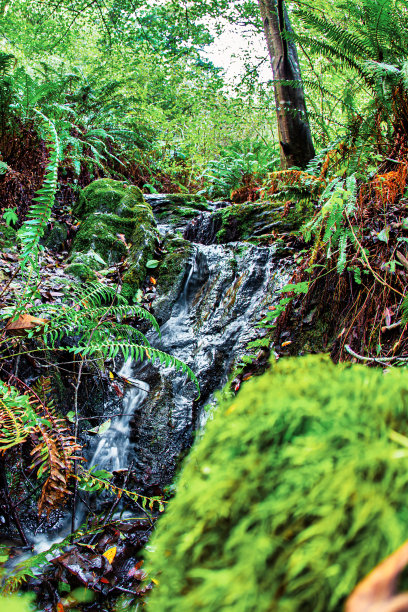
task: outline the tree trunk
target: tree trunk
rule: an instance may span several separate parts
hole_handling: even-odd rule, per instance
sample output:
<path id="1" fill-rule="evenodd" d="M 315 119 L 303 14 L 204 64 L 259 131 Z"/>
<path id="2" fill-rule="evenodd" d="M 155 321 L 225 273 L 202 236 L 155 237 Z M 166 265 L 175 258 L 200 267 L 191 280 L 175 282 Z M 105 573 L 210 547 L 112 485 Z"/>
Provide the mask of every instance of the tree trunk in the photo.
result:
<path id="1" fill-rule="evenodd" d="M 285 38 L 284 33 L 292 31 L 288 15 L 283 0 L 258 0 L 273 74 L 280 149 L 282 168 L 288 168 L 294 166 L 305 167 L 315 153 L 308 120 L 298 57 L 295 43 Z M 297 81 L 299 86 L 295 87 L 283 84 L 279 81 Z"/>

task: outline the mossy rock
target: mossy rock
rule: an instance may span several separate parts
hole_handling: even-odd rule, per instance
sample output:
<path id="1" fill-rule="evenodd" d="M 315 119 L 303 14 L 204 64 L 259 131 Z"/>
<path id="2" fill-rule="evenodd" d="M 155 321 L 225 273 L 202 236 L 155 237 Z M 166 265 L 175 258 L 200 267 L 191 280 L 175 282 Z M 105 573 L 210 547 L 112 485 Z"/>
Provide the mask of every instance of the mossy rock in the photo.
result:
<path id="1" fill-rule="evenodd" d="M 67 239 L 68 233 L 67 224 L 54 221 L 51 228 L 51 226 L 47 228 L 43 238 L 41 240 L 41 244 L 53 251 L 60 251 L 63 245 Z"/>
<path id="2" fill-rule="evenodd" d="M 159 583 L 150 596 L 147 608 L 151 612 L 231 611 L 240 612 L 340 612 L 348 595 L 362 578 L 407 539 L 408 454 L 405 443 L 408 433 L 408 375 L 399 369 L 385 373 L 358 365 L 334 366 L 329 359 L 318 356 L 282 360 L 263 376 L 248 382 L 234 399 L 220 404 L 213 420 L 208 422 L 203 438 L 193 449 L 181 474 L 176 496 L 159 522 L 149 546 L 147 570 Z"/>
<path id="3" fill-rule="evenodd" d="M 167 223 L 178 229 L 183 229 L 189 221 L 197 217 L 203 212 L 212 210 L 204 196 L 195 194 L 155 194 L 153 195 L 147 195 L 146 198 L 152 206 L 159 221 Z"/>
<path id="4" fill-rule="evenodd" d="M 154 303 L 154 313 L 156 317 L 161 324 L 167 321 L 171 313 L 171 309 L 182 290 L 186 274 L 187 264 L 194 251 L 194 246 L 190 242 L 183 239 L 172 236 L 168 236 L 163 243 L 162 248 L 166 253 L 157 270 L 157 274 L 156 297 Z"/>
<path id="5" fill-rule="evenodd" d="M 64 273 L 79 279 L 85 282 L 88 281 L 93 281 L 97 279 L 97 276 L 93 270 L 88 266 L 82 263 L 74 262 L 66 267 L 64 270 Z"/>
<path id="6" fill-rule="evenodd" d="M 123 241 L 118 238 L 118 233 L 125 235 L 124 233 L 128 228 L 128 223 L 121 225 L 116 222 L 121 219 L 115 215 L 109 215 L 94 213 L 82 222 L 74 241 L 73 246 L 73 258 L 78 253 L 86 253 L 91 250 L 97 253 L 106 261 L 110 264 L 119 262 L 122 258 L 126 257 L 128 250 Z M 122 221 L 130 222 L 135 227 L 135 220 L 123 219 Z M 120 229 L 124 230 L 122 232 L 116 231 Z"/>
<path id="7" fill-rule="evenodd" d="M 5 248 L 12 249 L 17 246 L 17 234 L 16 230 L 11 227 L 4 224 L 0 224 L 0 246 L 3 251 Z"/>
<path id="8" fill-rule="evenodd" d="M 235 204 L 215 211 L 211 214 L 201 218 L 200 222 L 189 226 L 184 235 L 188 240 L 195 240 L 204 244 L 225 243 L 239 241 L 250 241 L 256 244 L 270 243 L 271 239 L 275 240 L 277 236 L 298 231 L 301 226 L 314 213 L 307 204 L 301 203 L 291 205 L 287 207 L 282 201 L 264 201 L 253 203 Z"/>
<path id="9" fill-rule="evenodd" d="M 86 218 L 89 214 L 97 212 L 113 213 L 119 216 L 129 217 L 130 210 L 136 206 L 145 203 L 142 192 L 138 188 L 119 181 L 104 178 L 96 180 L 82 190 L 78 202 L 73 205 L 73 212 L 76 217 L 80 219 Z"/>
<path id="10" fill-rule="evenodd" d="M 83 219 L 73 244 L 71 256 L 71 264 L 84 263 L 90 268 L 96 270 L 94 266 L 83 260 L 83 256 L 91 252 L 95 253 L 108 265 L 116 264 L 127 257 L 130 267 L 124 277 L 122 291 L 125 296 L 131 298 L 135 293 L 146 274 L 146 263 L 153 253 L 157 238 L 157 230 L 151 207 L 144 199 L 140 190 L 121 182 L 108 179 L 100 179 L 92 183 L 83 190 L 74 212 L 78 217 Z"/>

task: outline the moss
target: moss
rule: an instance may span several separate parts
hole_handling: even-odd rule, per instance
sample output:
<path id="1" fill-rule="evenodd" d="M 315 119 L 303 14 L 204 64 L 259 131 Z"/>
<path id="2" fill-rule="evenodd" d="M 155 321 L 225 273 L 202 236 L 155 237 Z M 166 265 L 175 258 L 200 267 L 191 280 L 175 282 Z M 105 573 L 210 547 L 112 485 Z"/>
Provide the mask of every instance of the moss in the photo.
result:
<path id="1" fill-rule="evenodd" d="M 199 211 L 203 211 L 210 210 L 210 206 L 208 204 L 206 199 L 202 195 L 192 194 L 166 194 L 165 198 L 166 202 L 166 208 L 173 210 L 176 210 L 180 208 L 193 209 Z"/>
<path id="2" fill-rule="evenodd" d="M 93 270 L 86 265 L 81 263 L 72 263 L 65 268 L 64 273 L 75 277 L 83 281 L 92 281 L 97 279 L 97 276 Z"/>
<path id="3" fill-rule="evenodd" d="M 64 243 L 67 239 L 68 233 L 67 224 L 58 222 L 53 222 L 52 227 L 47 228 L 44 236 L 41 242 L 44 246 L 54 251 L 58 251 L 61 250 Z"/>
<path id="4" fill-rule="evenodd" d="M 408 452 L 393 439 L 395 430 L 404 437 L 408 435 L 408 375 L 399 370 L 383 372 L 356 365 L 336 366 L 322 356 L 282 359 L 272 371 L 246 383 L 238 396 L 220 404 L 213 420 L 208 422 L 203 438 L 193 449 L 181 474 L 175 499 L 171 501 L 152 538 L 148 561 L 149 575 L 160 582 L 148 601 L 149 612 L 229 611 L 240 612 L 341 612 L 346 598 L 362 577 L 405 541 L 408 516 L 406 501 L 408 489 Z"/>
<path id="5" fill-rule="evenodd" d="M 154 302 L 154 312 L 157 319 L 162 323 L 167 320 L 170 315 L 172 306 L 181 292 L 185 276 L 187 263 L 191 256 L 194 250 L 194 246 L 188 241 L 181 238 L 176 238 L 171 236 L 166 238 L 162 246 L 163 249 L 166 253 L 158 269 L 157 273 L 156 298 Z"/>
<path id="6" fill-rule="evenodd" d="M 97 253 L 92 249 L 85 253 L 80 252 L 78 253 L 73 253 L 70 258 L 70 264 L 84 264 L 92 270 L 97 271 L 101 270 L 107 267 L 107 262 Z"/>
<path id="7" fill-rule="evenodd" d="M 129 264 L 129 269 L 124 278 L 124 291 L 130 298 L 135 293 L 146 274 L 146 263 L 154 251 L 157 235 L 156 226 L 151 207 L 144 199 L 139 189 L 120 182 L 109 179 L 101 179 L 92 183 L 82 191 L 78 204 L 75 209 L 75 214 L 84 218 L 73 244 L 71 258 L 73 264 L 77 262 L 78 258 L 84 263 L 82 255 L 90 252 L 94 252 L 109 264 L 117 263 L 127 257 Z"/>
<path id="8" fill-rule="evenodd" d="M 302 203 L 287 206 L 281 201 L 264 201 L 263 202 L 235 204 L 213 212 L 207 220 L 207 224 L 212 233 L 211 240 L 218 243 L 225 243 L 244 240 L 250 241 L 256 244 L 270 243 L 271 239 L 276 240 L 276 235 L 285 234 L 298 231 L 301 226 L 312 214 L 308 204 Z"/>
<path id="9" fill-rule="evenodd" d="M 120 216 L 128 217 L 131 209 L 140 204 L 144 204 L 143 194 L 138 188 L 116 180 L 108 179 L 100 179 L 93 182 L 82 190 L 78 202 L 74 204 L 73 211 L 74 215 L 80 219 L 85 218 L 90 214 L 96 212 L 114 213 Z"/>
<path id="10" fill-rule="evenodd" d="M 13 228 L 8 226 L 4 224 L 0 224 L 0 245 L 1 249 L 10 248 L 16 247 L 17 241 L 17 232 Z"/>
<path id="11" fill-rule="evenodd" d="M 118 262 L 127 255 L 127 250 L 126 246 L 116 235 L 115 227 L 103 221 L 99 215 L 91 215 L 81 226 L 78 232 L 73 245 L 73 252 L 85 253 L 91 250 L 95 251 L 105 260 L 110 264 Z"/>

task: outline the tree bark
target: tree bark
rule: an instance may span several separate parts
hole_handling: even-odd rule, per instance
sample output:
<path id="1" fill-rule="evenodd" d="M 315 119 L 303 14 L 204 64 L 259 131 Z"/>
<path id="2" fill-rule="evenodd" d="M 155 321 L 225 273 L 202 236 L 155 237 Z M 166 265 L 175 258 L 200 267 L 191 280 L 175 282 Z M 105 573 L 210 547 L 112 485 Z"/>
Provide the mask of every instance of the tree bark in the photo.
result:
<path id="1" fill-rule="evenodd" d="M 292 32 L 289 18 L 283 0 L 258 0 L 273 74 L 281 160 L 282 168 L 288 168 L 294 166 L 305 167 L 315 154 L 313 143 L 309 126 L 299 63 L 296 47 L 294 42 L 285 38 L 285 32 Z M 282 84 L 281 81 L 298 81 L 297 87 Z"/>

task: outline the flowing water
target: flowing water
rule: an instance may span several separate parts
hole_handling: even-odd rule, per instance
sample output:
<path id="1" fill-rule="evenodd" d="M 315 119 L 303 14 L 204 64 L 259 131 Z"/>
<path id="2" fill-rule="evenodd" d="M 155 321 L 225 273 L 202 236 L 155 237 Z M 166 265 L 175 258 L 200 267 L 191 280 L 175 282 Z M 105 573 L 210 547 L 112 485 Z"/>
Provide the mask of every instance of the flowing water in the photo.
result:
<path id="1" fill-rule="evenodd" d="M 194 430 L 205 422 L 204 406 L 213 401 L 215 391 L 223 387 L 234 368 L 246 352 L 247 343 L 266 333 L 255 326 L 280 298 L 278 291 L 290 279 L 291 261 L 278 258 L 274 247 L 260 247 L 247 243 L 235 242 L 223 245 L 194 243 L 184 273 L 184 278 L 166 321 L 162 324 L 160 341 L 152 332 L 148 336 L 152 344 L 187 363 L 200 380 L 201 398 L 197 401 L 197 390 L 192 382 L 173 370 L 125 362 L 119 374 L 133 383 L 126 390 L 122 406 L 123 416 L 113 419 L 111 427 L 103 434 L 98 436 L 88 451 L 88 465 L 113 472 L 128 467 L 131 460 L 139 490 L 154 495 L 171 482 L 183 456 L 191 445 Z M 50 545 L 50 538 L 45 534 L 36 540 L 37 550 Z M 85 517 L 85 509 L 81 506 L 77 513 L 77 525 Z M 163 225 L 158 227 L 163 235 L 172 229 Z M 60 540 L 67 531 L 67 525 L 59 533 Z"/>

